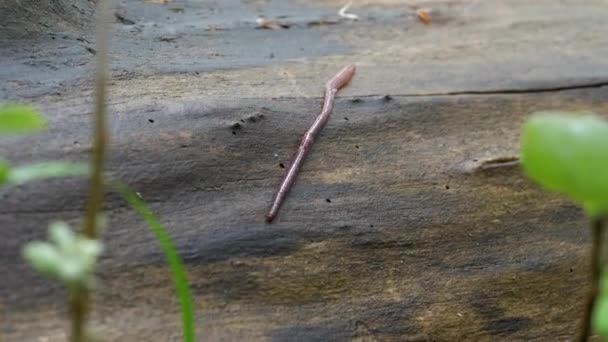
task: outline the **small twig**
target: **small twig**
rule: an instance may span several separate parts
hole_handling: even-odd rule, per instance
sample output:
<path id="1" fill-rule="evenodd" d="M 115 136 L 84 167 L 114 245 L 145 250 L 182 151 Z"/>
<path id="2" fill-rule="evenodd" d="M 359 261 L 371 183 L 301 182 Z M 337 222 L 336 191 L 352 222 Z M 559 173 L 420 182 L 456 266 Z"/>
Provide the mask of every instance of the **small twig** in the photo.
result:
<path id="1" fill-rule="evenodd" d="M 349 13 L 347 13 L 348 9 L 352 6 L 352 1 L 351 1 L 346 4 L 338 11 L 338 15 L 341 17 L 342 17 L 353 20 L 358 20 L 359 18 L 359 16 L 355 14 Z"/>
<path id="2" fill-rule="evenodd" d="M 588 296 L 584 314 L 582 329 L 579 338 L 579 342 L 586 342 L 592 331 L 592 315 L 599 289 L 599 285 L 601 270 L 602 251 L 601 249 L 603 242 L 603 231 L 604 217 L 595 217 L 592 222 L 592 239 L 591 262 L 591 288 Z"/>
<path id="3" fill-rule="evenodd" d="M 345 86 L 351 80 L 354 75 L 356 68 L 354 64 L 350 64 L 345 67 L 326 83 L 325 88 L 325 93 L 323 106 L 321 111 L 312 125 L 306 133 L 303 138 L 293 161 L 289 169 L 276 194 L 272 205 L 266 216 L 266 222 L 271 223 L 278 211 L 288 192 L 295 181 L 297 174 L 303 163 L 306 156 L 310 151 L 315 140 L 324 126 L 327 122 L 333 109 L 335 97 L 339 89 Z"/>

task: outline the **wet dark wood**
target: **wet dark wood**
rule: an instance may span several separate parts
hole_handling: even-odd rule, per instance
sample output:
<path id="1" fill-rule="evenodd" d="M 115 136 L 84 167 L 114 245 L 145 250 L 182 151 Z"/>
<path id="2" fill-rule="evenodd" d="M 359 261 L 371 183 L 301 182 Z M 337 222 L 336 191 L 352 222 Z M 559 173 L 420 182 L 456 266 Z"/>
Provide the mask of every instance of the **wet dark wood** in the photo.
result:
<path id="1" fill-rule="evenodd" d="M 269 3 L 229 1 L 217 4 L 174 1 L 168 6 L 131 2 L 120 12 L 139 22 L 170 16 L 170 23 L 204 18 L 192 31 L 176 38 L 180 49 L 166 46 L 167 42 L 132 33 L 117 22 L 111 110 L 112 147 L 108 169 L 135 187 L 168 227 L 186 263 L 194 297 L 200 341 L 425 341 L 572 340 L 582 313 L 588 273 L 589 231 L 581 210 L 566 200 L 543 192 L 525 179 L 513 157 L 517 156 L 519 128 L 531 111 L 550 109 L 607 111 L 606 36 L 600 33 L 608 13 L 602 2 L 487 1 L 467 7 L 463 1 L 427 1 L 433 23 L 425 27 L 408 8 L 387 0 L 372 8 L 356 3 L 352 11 L 363 16 L 359 22 L 340 21 L 332 25 L 307 25 L 313 18 L 334 18 L 340 3 L 331 1 Z M 61 289 L 33 273 L 21 262 L 20 247 L 28 241 L 43 237 L 49 220 L 64 219 L 77 225 L 83 208 L 84 181 L 64 179 L 1 190 L 0 303 L 2 337 L 7 341 L 63 340 L 66 322 Z M 180 339 L 180 322 L 170 277 L 162 252 L 143 223 L 115 194 L 107 194 L 109 225 L 104 235 L 107 249 L 102 261 L 93 323 L 103 340 L 167 341 Z M 49 131 L 34 136 L 0 141 L 0 153 L 14 163 L 51 159 L 81 160 L 87 157 L 92 100 L 88 58 L 67 41 L 69 54 L 55 57 L 87 62 L 68 71 L 64 65 L 45 74 L 40 54 L 29 67 L 17 62 L 29 46 L 17 47 L 0 63 L 39 72 L 2 71 L 1 97 L 31 101 L 41 106 L 51 122 Z M 300 139 L 318 111 L 324 80 L 348 61 L 358 63 L 358 73 L 342 95 L 274 224 L 265 224 L 264 213 Z M 256 8 L 269 15 L 289 14 L 296 25 L 286 30 L 255 30 Z M 200 49 L 208 54 L 186 65 L 171 63 L 171 59 L 188 60 Z M 131 39 L 158 51 L 151 53 L 119 41 Z M 58 50 L 47 37 L 33 37 L 31 42 Z M 203 31 L 220 19 L 223 30 Z M 263 45 L 257 50 L 240 49 L 253 41 Z M 88 29 L 74 30 L 69 34 L 88 37 Z M 185 8 L 183 18 L 166 8 Z M 52 81 L 61 74 L 62 84 Z"/>

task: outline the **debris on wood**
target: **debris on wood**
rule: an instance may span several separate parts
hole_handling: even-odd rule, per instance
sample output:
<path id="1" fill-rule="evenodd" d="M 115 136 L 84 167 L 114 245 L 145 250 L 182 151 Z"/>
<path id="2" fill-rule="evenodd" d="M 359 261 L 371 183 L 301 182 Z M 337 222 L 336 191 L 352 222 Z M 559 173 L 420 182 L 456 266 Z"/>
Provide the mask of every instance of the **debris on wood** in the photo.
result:
<path id="1" fill-rule="evenodd" d="M 214 24 L 209 24 L 205 30 L 208 31 L 221 31 L 225 29 L 222 26 Z"/>
<path id="2" fill-rule="evenodd" d="M 330 25 L 334 25 L 339 23 L 339 21 L 340 20 L 320 18 L 322 19 L 312 20 L 307 22 L 307 26 L 310 27 L 319 26 Z"/>
<path id="3" fill-rule="evenodd" d="M 427 10 L 423 9 L 418 9 L 416 12 L 417 16 L 423 23 L 427 25 L 430 24 L 431 20 L 430 21 L 429 13 Z"/>
<path id="4" fill-rule="evenodd" d="M 162 36 L 157 38 L 156 40 L 162 42 L 173 42 L 182 37 L 180 36 L 182 35 L 165 35 L 167 36 Z"/>
<path id="5" fill-rule="evenodd" d="M 347 13 L 348 9 L 352 6 L 352 1 L 351 1 L 346 4 L 338 11 L 338 15 L 341 17 L 346 18 L 352 20 L 358 20 L 359 18 L 359 16 L 355 14 L 349 13 Z"/>
<path id="6" fill-rule="evenodd" d="M 485 169 L 503 167 L 509 167 L 516 166 L 520 164 L 520 158 L 517 156 L 499 156 L 491 159 L 483 160 L 479 166 L 479 169 Z"/>
<path id="7" fill-rule="evenodd" d="M 291 27 L 291 24 L 283 21 L 280 21 L 278 18 L 272 19 L 261 16 L 256 19 L 257 29 L 287 29 Z"/>
<path id="8" fill-rule="evenodd" d="M 129 19 L 124 15 L 120 13 L 116 12 L 114 14 L 117 22 L 118 22 L 124 25 L 134 25 L 135 23 L 133 20 Z"/>

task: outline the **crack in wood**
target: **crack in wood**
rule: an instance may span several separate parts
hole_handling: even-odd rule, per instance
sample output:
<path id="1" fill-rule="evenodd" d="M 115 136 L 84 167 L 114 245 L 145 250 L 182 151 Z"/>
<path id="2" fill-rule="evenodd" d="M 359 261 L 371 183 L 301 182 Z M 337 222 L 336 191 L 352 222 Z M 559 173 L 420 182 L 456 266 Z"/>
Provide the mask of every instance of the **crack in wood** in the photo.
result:
<path id="1" fill-rule="evenodd" d="M 356 103 L 360 103 L 362 98 L 376 98 L 380 100 L 386 101 L 387 97 L 391 98 L 398 97 L 426 97 L 476 95 L 491 95 L 514 94 L 525 94 L 542 93 L 557 92 L 584 89 L 594 89 L 608 86 L 608 81 L 597 81 L 599 82 L 581 84 L 550 87 L 526 88 L 510 88 L 490 90 L 470 90 L 454 91 L 440 92 L 418 93 L 394 94 L 373 94 L 346 96 L 341 96 L 337 99 L 347 99 Z M 283 97 L 273 98 L 273 100 L 279 100 L 302 99 L 302 97 Z M 254 100 L 267 99 L 264 97 L 244 97 L 241 99 Z M 321 99 L 322 97 L 316 96 L 311 97 L 305 97 L 308 99 Z"/>

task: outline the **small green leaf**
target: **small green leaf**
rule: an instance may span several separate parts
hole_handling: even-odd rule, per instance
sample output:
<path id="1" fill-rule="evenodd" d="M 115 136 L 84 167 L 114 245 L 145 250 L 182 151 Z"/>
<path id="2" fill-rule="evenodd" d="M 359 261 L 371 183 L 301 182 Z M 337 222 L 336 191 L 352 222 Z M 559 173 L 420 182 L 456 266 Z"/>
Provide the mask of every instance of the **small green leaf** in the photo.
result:
<path id="1" fill-rule="evenodd" d="M 7 182 L 10 172 L 10 164 L 4 160 L 0 158 L 0 184 Z"/>
<path id="2" fill-rule="evenodd" d="M 36 241 L 26 245 L 23 250 L 23 256 L 35 270 L 45 275 L 55 278 L 57 277 L 57 266 L 60 262 L 60 256 L 58 251 L 51 243 Z"/>
<path id="3" fill-rule="evenodd" d="M 88 164 L 77 162 L 70 162 L 52 161 L 50 162 L 42 162 L 13 168 L 9 173 L 7 179 L 7 183 L 11 185 L 20 185 L 28 182 L 50 178 L 77 176 L 84 176 L 88 175 L 89 168 Z"/>
<path id="4" fill-rule="evenodd" d="M 74 244 L 76 238 L 74 234 L 67 223 L 59 221 L 60 222 L 54 222 L 49 225 L 49 240 L 53 242 L 57 245 L 59 249 L 63 251 L 67 250 L 70 246 Z"/>
<path id="5" fill-rule="evenodd" d="M 594 311 L 593 320 L 593 324 L 594 330 L 599 334 L 605 338 L 608 337 L 608 298 L 600 298 L 597 302 Z"/>
<path id="6" fill-rule="evenodd" d="M 33 106 L 20 104 L 6 104 L 1 106 L 0 107 L 0 133 L 22 133 L 40 130 L 46 126 L 46 121 Z"/>
<path id="7" fill-rule="evenodd" d="M 103 248 L 102 244 L 97 240 L 86 239 L 80 238 L 78 244 L 78 254 L 79 254 L 87 258 L 87 264 L 90 264 L 92 260 L 94 262 L 97 256 L 102 252 Z"/>
<path id="8" fill-rule="evenodd" d="M 605 338 L 608 337 L 608 273 L 603 271 L 600 281 L 600 293 L 597 299 L 593 314 L 593 327 L 595 331 Z"/>
<path id="9" fill-rule="evenodd" d="M 34 269 L 43 274 L 60 281 L 71 288 L 85 287 L 90 286 L 93 282 L 93 275 L 95 268 L 97 258 L 104 248 L 100 241 L 88 239 L 87 237 L 75 233 L 70 229 L 69 225 L 63 222 L 55 222 L 49 226 L 49 238 L 50 242 L 42 242 L 38 241 L 32 242 L 26 245 L 23 251 L 24 258 L 31 264 Z"/>
<path id="10" fill-rule="evenodd" d="M 558 112 L 540 112 L 534 114 L 525 124 L 521 140 L 521 159 L 524 170 L 529 177 L 542 185 L 549 190 L 563 193 L 578 201 L 591 216 L 596 216 L 608 210 L 608 123 L 589 112 L 576 112 L 572 113 Z"/>
<path id="11" fill-rule="evenodd" d="M 61 261 L 57 266 L 57 271 L 59 279 L 63 281 L 68 284 L 72 284 L 79 283 L 86 284 L 88 275 L 81 260 L 77 259 L 77 256 L 67 257 L 65 255 Z"/>

